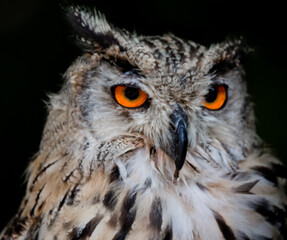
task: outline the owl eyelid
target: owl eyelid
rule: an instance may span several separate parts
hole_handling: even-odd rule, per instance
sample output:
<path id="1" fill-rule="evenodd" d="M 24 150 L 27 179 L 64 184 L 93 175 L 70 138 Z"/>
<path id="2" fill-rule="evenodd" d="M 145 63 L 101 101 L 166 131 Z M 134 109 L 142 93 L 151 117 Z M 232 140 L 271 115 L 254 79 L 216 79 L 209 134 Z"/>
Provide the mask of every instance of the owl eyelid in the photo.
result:
<path id="1" fill-rule="evenodd" d="M 141 89 L 138 85 L 137 83 L 132 82 L 130 83 L 125 83 L 113 85 L 112 87 L 122 86 L 132 88 L 136 88 L 141 90 Z"/>
<path id="2" fill-rule="evenodd" d="M 137 79 L 137 77 L 133 75 L 134 76 L 130 75 L 120 74 L 116 77 L 118 78 L 113 82 L 113 85 L 111 82 L 110 88 L 117 86 L 121 86 L 130 87 L 141 89 L 139 82 Z"/>

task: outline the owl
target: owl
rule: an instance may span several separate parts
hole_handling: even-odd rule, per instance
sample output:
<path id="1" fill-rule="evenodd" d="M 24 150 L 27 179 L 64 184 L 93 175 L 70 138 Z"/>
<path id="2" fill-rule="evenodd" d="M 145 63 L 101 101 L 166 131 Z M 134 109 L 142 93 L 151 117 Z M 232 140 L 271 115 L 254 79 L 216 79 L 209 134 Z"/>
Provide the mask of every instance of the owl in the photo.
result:
<path id="1" fill-rule="evenodd" d="M 0 239 L 78 240 L 82 239 L 131 240 L 209 240 L 213 239 L 240 240 L 284 239 L 286 235 L 286 211 L 287 201 L 284 189 L 286 178 L 286 170 L 264 145 L 262 141 L 256 134 L 252 104 L 247 93 L 242 62 L 251 50 L 239 40 L 231 40 L 205 47 L 188 40 L 181 39 L 171 34 L 160 36 L 141 36 L 113 26 L 100 13 L 77 6 L 70 6 L 65 9 L 65 13 L 75 32 L 76 39 L 83 51 L 83 55 L 77 58 L 64 75 L 65 82 L 59 93 L 50 95 L 49 112 L 38 153 L 28 168 L 26 193 L 17 214 L 3 230 Z"/>

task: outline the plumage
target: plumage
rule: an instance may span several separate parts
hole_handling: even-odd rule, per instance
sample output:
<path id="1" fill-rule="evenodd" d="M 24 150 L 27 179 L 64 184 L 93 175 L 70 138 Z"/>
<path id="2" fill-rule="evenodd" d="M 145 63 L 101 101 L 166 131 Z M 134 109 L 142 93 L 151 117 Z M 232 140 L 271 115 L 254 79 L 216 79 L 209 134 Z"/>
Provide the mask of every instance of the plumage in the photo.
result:
<path id="1" fill-rule="evenodd" d="M 235 239 L 283 239 L 286 234 L 286 209 L 287 201 L 284 188 L 286 181 L 286 168 L 265 148 L 264 144 L 256 134 L 253 110 L 244 80 L 245 73 L 240 63 L 250 51 L 240 40 L 223 42 L 207 48 L 191 41 L 181 39 L 171 34 L 160 36 L 139 36 L 113 26 L 99 13 L 76 6 L 66 8 L 67 17 L 75 31 L 76 38 L 84 53 L 69 68 L 64 76 L 65 82 L 60 92 L 50 96 L 49 113 L 38 154 L 29 166 L 26 193 L 18 212 L 2 232 L 0 239 L 111 239 L 115 240 L 144 239 L 180 239 L 184 240 Z M 137 101 L 144 96 L 140 106 L 124 104 Z"/>

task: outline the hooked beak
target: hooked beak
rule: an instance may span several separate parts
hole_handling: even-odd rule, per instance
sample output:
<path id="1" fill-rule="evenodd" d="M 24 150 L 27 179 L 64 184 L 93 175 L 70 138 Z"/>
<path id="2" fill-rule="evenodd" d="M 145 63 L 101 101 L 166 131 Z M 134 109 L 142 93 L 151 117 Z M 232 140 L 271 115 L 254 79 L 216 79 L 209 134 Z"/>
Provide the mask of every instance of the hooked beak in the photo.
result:
<path id="1" fill-rule="evenodd" d="M 171 121 L 171 129 L 170 127 L 171 137 L 169 143 L 163 150 L 174 160 L 176 168 L 174 175 L 175 178 L 178 178 L 179 172 L 182 168 L 184 164 L 186 158 L 188 141 L 187 130 L 188 125 L 187 124 L 187 117 L 185 113 L 179 105 L 176 105 L 176 106 L 173 112 L 170 117 Z"/>

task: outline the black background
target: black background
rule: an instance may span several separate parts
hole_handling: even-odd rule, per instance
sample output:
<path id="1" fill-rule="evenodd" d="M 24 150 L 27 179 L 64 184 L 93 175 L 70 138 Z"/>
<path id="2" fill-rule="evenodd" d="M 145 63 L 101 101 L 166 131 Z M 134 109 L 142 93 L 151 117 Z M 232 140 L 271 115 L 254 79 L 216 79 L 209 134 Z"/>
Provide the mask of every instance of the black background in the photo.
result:
<path id="1" fill-rule="evenodd" d="M 25 192 L 24 175 L 25 170 L 33 154 L 37 152 L 46 115 L 45 101 L 48 93 L 58 91 L 62 83 L 61 76 L 80 52 L 74 44 L 70 36 L 70 29 L 65 21 L 58 2 L 54 0 L 0 0 L 0 64 L 1 132 L 0 210 L 0 231 L 16 211 Z M 230 0 L 209 1 L 205 0 L 189 1 L 185 0 L 169 1 L 165 0 L 143 1 L 121 1 L 113 2 L 107 1 L 74 1 L 72 2 L 94 6 L 105 14 L 108 20 L 118 26 L 141 34 L 150 35 L 172 32 L 176 35 L 208 46 L 212 43 L 222 41 L 228 36 L 243 36 L 249 45 L 256 50 L 256 54 L 245 66 L 249 91 L 255 104 L 258 134 L 273 148 L 276 155 L 280 157 L 283 161 L 287 159 L 286 146 L 287 121 L 286 106 L 286 54 L 286 13 L 282 3 L 265 1 L 244 3 L 244 1 Z"/>

